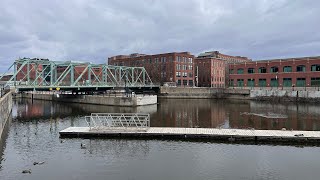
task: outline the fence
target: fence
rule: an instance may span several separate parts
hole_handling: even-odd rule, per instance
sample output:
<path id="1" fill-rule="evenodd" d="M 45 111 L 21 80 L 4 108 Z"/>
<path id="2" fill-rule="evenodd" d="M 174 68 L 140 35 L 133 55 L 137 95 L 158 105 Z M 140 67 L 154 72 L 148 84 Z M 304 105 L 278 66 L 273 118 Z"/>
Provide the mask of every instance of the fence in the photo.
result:
<path id="1" fill-rule="evenodd" d="M 150 115 L 148 114 L 136 113 L 92 113 L 91 116 L 86 116 L 85 119 L 87 123 L 90 128 L 90 130 L 101 129 L 106 129 L 104 128 L 113 129 L 118 129 L 129 130 L 127 129 L 134 130 L 147 130 L 150 126 Z"/>

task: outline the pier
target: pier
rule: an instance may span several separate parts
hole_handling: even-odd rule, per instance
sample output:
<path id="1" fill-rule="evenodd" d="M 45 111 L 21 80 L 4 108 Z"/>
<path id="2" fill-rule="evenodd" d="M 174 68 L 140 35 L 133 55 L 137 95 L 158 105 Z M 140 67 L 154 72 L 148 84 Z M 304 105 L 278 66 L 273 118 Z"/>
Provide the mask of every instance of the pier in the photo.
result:
<path id="1" fill-rule="evenodd" d="M 140 138 L 165 138 L 172 139 L 170 138 L 187 139 L 206 139 L 232 141 L 244 141 L 267 142 L 305 142 L 320 143 L 320 131 L 303 131 L 279 130 L 265 130 L 243 129 L 230 129 L 208 128 L 192 128 L 150 127 L 150 116 L 147 114 L 118 114 L 94 113 L 85 117 L 88 127 L 70 127 L 59 132 L 60 137 L 83 137 L 87 138 L 94 137 L 107 137 Z"/>

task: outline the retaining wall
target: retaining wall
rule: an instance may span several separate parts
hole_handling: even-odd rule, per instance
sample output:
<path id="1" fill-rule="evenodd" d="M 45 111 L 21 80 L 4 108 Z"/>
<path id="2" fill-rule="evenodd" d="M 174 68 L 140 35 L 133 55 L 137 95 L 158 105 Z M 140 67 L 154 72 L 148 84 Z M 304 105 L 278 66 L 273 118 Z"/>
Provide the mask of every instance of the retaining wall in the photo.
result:
<path id="1" fill-rule="evenodd" d="M 312 90 L 300 90 L 296 91 L 292 90 L 280 90 L 274 89 L 276 90 L 251 90 L 250 93 L 250 98 L 256 100 L 262 100 L 281 101 L 290 101 L 309 102 L 320 102 L 320 91 Z"/>
<path id="2" fill-rule="evenodd" d="M 199 99 L 204 98 L 208 99 L 209 98 L 217 98 L 240 99 L 248 99 L 250 94 L 250 90 L 242 89 L 226 89 L 199 87 L 190 87 L 192 88 L 184 87 L 161 87 L 160 90 L 161 98 L 194 98 Z"/>
<path id="3" fill-rule="evenodd" d="M 91 104 L 105 105 L 118 106 L 138 106 L 156 104 L 157 102 L 157 96 L 153 95 L 149 96 L 141 96 L 127 97 L 123 96 L 119 97 L 111 96 L 89 95 L 83 95 L 61 94 L 50 94 L 30 93 L 24 93 L 26 94 L 17 95 L 23 98 L 27 98 L 41 100 L 57 101 L 64 102 L 76 103 Z"/>
<path id="4" fill-rule="evenodd" d="M 10 92 L 1 98 L 0 99 L 0 138 L 1 138 L 3 130 L 4 130 L 6 124 L 8 119 L 10 116 L 12 108 L 12 93 Z"/>

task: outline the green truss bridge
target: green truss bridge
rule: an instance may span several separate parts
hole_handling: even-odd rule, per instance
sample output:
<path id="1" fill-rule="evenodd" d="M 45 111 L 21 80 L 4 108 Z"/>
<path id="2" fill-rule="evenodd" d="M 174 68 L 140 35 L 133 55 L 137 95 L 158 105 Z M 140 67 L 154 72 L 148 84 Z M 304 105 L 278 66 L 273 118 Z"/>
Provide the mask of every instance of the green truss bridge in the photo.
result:
<path id="1" fill-rule="evenodd" d="M 13 76 L 7 81 L 7 85 L 14 86 L 19 91 L 32 91 L 30 90 L 43 91 L 58 90 L 79 92 L 84 91 L 101 91 L 103 90 L 124 88 L 139 91 L 139 90 L 156 91 L 159 89 L 159 85 L 155 85 L 151 80 L 147 72 L 144 67 L 113 66 L 104 64 L 94 64 L 86 62 L 62 61 L 50 61 L 47 59 L 37 59 L 24 58 L 14 61 L 14 62 L 3 75 L 0 75 L 0 79 L 8 72 L 13 72 Z"/>

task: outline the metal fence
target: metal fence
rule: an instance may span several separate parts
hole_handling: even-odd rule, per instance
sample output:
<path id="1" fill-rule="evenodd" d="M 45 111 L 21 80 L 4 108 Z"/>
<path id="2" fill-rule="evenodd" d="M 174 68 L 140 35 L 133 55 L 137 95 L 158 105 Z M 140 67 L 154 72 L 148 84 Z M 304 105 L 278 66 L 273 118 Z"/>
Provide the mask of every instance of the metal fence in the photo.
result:
<path id="1" fill-rule="evenodd" d="M 90 130 L 101 129 L 118 129 L 129 130 L 127 129 L 134 130 L 147 130 L 150 126 L 150 115 L 148 114 L 136 113 L 92 113 L 91 116 L 85 116 L 85 119 L 87 123 L 90 128 Z"/>

